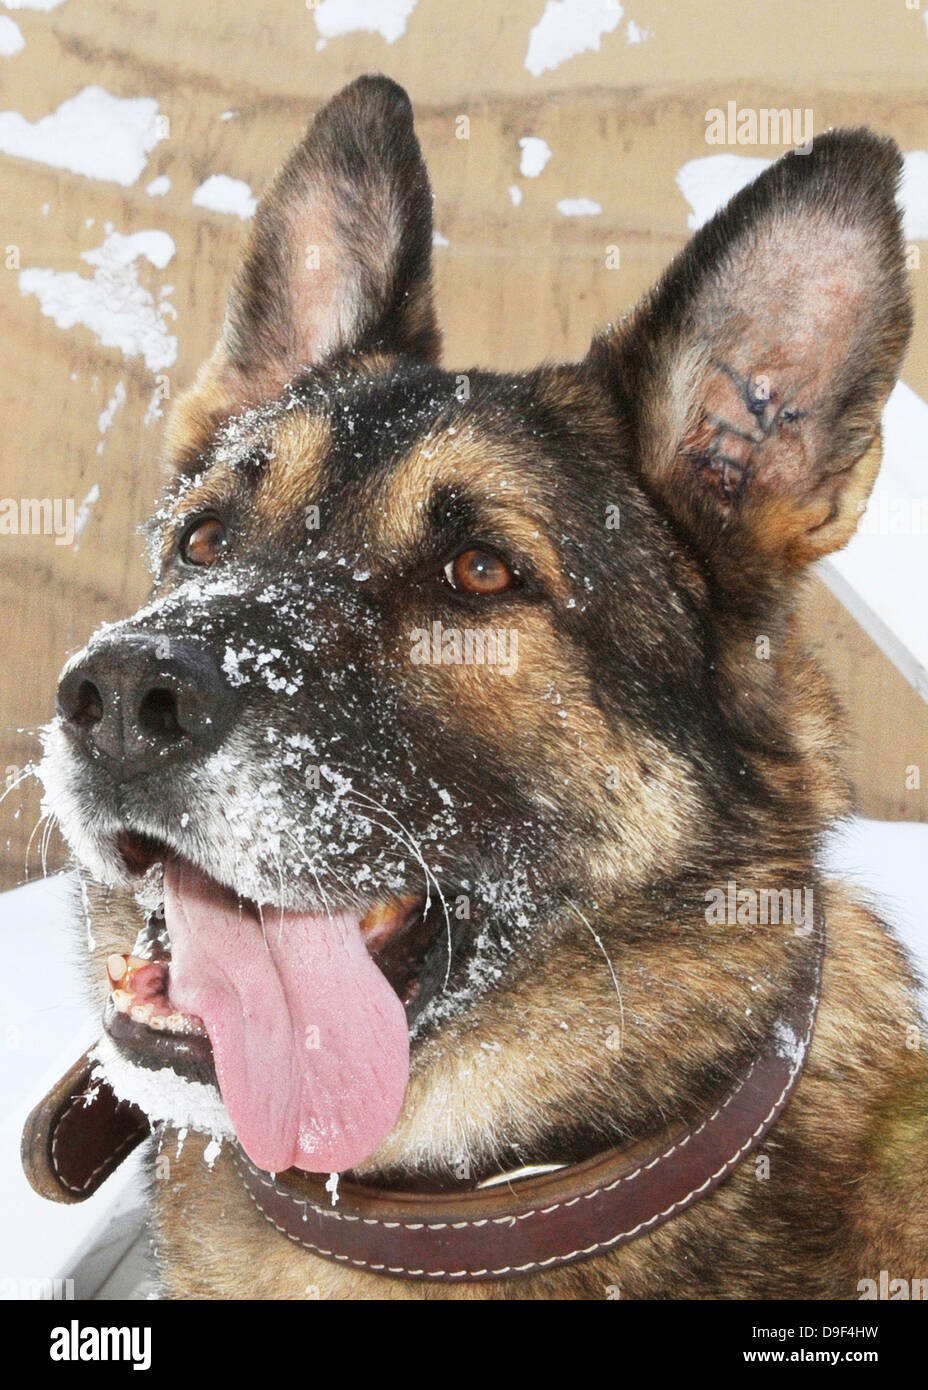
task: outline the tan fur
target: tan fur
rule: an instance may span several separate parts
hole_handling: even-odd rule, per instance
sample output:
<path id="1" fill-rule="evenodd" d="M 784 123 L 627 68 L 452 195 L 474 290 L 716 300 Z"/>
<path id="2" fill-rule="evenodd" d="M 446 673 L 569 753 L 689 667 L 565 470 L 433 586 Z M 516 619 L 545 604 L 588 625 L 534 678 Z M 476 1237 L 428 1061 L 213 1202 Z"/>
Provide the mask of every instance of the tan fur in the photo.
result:
<path id="1" fill-rule="evenodd" d="M 478 430 L 457 430 L 452 434 L 443 429 L 427 435 L 393 473 L 380 500 L 382 517 L 378 516 L 378 530 L 382 544 L 408 551 L 421 539 L 423 529 L 422 502 L 435 488 L 477 484 L 484 499 L 490 526 L 497 524 L 503 537 L 510 538 L 516 549 L 530 556 L 555 594 L 566 602 L 570 593 L 556 552 L 547 535 L 553 521 L 549 512 L 532 515 L 533 479 L 517 447 L 507 448 Z"/>
<path id="2" fill-rule="evenodd" d="M 300 515 L 316 496 L 322 472 L 322 465 L 328 445 L 328 429 L 322 418 L 299 414 L 288 417 L 275 431 L 268 461 L 255 497 L 255 523 L 272 536 L 281 528 L 292 524 L 292 519 Z"/>
<path id="3" fill-rule="evenodd" d="M 228 379 L 226 356 L 219 347 L 202 366 L 193 385 L 176 400 L 169 414 L 165 430 L 163 449 L 171 469 L 187 466 L 195 460 L 214 435 L 219 425 L 240 406 L 240 397 L 232 390 Z"/>

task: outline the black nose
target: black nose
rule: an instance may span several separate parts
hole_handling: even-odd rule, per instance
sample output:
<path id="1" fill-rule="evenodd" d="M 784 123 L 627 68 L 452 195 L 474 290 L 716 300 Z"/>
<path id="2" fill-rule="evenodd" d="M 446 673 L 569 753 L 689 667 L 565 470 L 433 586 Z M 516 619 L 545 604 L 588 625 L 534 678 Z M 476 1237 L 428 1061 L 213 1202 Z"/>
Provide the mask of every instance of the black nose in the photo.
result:
<path id="1" fill-rule="evenodd" d="M 67 729 L 91 751 L 106 756 L 119 777 L 132 777 L 217 748 L 231 725 L 234 696 L 211 653 L 204 646 L 160 634 L 123 633 L 94 642 L 65 668 L 58 686 L 57 710 Z"/>

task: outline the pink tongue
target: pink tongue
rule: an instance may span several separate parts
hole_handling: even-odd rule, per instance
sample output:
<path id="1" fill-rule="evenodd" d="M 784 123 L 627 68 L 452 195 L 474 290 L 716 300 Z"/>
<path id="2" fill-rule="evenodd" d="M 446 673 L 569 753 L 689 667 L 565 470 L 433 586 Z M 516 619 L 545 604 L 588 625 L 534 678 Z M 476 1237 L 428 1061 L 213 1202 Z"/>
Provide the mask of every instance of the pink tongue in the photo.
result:
<path id="1" fill-rule="evenodd" d="M 342 1171 L 373 1153 L 398 1118 L 408 1080 L 408 1029 L 403 1005 L 367 952 L 357 917 L 341 912 L 322 917 L 264 909 L 264 931 L 249 911 L 240 912 L 236 898 L 188 865 L 174 860 L 165 866 L 165 914 L 172 945 L 169 999 L 179 1010 L 201 1016 L 211 1042 L 221 1094 L 240 1143 L 256 1166 L 272 1172 L 295 1166 L 314 1172 Z"/>

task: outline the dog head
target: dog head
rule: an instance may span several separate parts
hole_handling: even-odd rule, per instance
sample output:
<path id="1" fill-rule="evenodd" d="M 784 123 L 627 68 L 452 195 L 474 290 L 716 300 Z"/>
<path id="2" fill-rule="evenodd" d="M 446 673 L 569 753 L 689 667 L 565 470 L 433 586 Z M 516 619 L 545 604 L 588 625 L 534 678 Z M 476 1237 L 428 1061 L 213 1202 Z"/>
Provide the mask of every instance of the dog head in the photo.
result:
<path id="1" fill-rule="evenodd" d="M 879 413 L 893 383 L 911 326 L 895 192 L 900 163 L 894 146 L 864 132 L 833 132 L 774 166 L 698 233 L 630 319 L 598 336 L 584 361 L 515 375 L 442 370 L 430 289 L 431 197 L 405 94 L 386 78 L 361 78 L 324 107 L 260 204 L 217 348 L 168 426 L 171 479 L 148 533 L 156 583 L 148 605 L 99 633 L 64 668 L 43 770 L 50 804 L 86 873 L 116 893 L 141 874 L 157 912 L 132 961 L 110 967 L 118 989 L 110 1030 L 130 1056 L 208 1080 L 213 1063 L 237 1135 L 258 1165 L 340 1170 L 384 1151 L 400 1162 L 415 1110 L 430 1095 L 435 1132 L 465 1128 L 454 1081 L 489 1035 L 519 1049 L 519 1020 L 546 989 L 582 1003 L 584 969 L 602 968 L 602 937 L 621 942 L 624 925 L 756 855 L 760 840 L 780 863 L 807 864 L 823 818 L 840 804 L 840 781 L 828 756 L 825 706 L 794 690 L 804 666 L 792 632 L 795 595 L 804 567 L 851 536 L 879 464 Z M 163 892 L 170 967 L 156 905 Z M 518 1104 L 501 1086 L 495 1111 Z M 774 659 L 757 659 L 762 635 Z"/>

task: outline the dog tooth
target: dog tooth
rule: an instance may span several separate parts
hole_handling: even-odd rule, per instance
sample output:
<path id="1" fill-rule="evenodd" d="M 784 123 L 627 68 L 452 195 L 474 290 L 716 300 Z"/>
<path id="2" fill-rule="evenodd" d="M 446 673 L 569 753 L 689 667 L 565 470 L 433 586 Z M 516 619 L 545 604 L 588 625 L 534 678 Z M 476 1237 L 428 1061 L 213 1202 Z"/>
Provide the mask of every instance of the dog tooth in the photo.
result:
<path id="1" fill-rule="evenodd" d="M 145 1020 L 151 1028 L 158 1030 L 164 1029 L 166 1025 L 166 1021 L 163 1015 L 153 1014 Z"/>
<path id="2" fill-rule="evenodd" d="M 130 1016 L 133 1020 L 142 1023 L 148 1023 L 152 1021 L 153 1008 L 151 1004 L 144 1004 L 140 1005 L 135 1005 L 129 1010 Z"/>
<path id="3" fill-rule="evenodd" d="M 368 912 L 360 924 L 362 934 L 369 950 L 376 950 L 393 936 L 403 925 L 412 912 L 420 904 L 421 899 L 412 895 L 405 895 L 400 897 L 375 904 Z"/>
<path id="4" fill-rule="evenodd" d="M 185 1021 L 184 1016 L 178 1013 L 174 1013 L 165 1017 L 164 1020 L 165 1027 L 175 1032 L 184 1031 L 185 1027 Z"/>
<path id="5" fill-rule="evenodd" d="M 119 954 L 111 954 L 107 959 L 106 964 L 107 972 L 111 982 L 115 985 L 119 985 L 125 977 L 127 969 L 127 964 L 129 957 Z"/>
<path id="6" fill-rule="evenodd" d="M 133 1005 L 133 995 L 129 991 L 121 989 L 113 989 L 112 996 L 117 1011 L 128 1014 Z"/>

